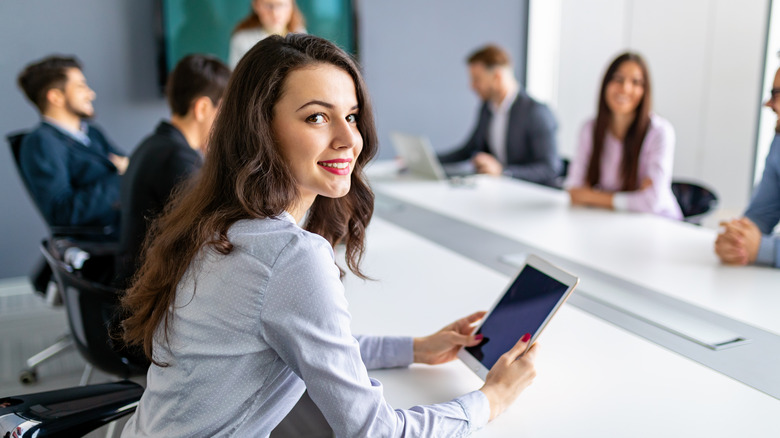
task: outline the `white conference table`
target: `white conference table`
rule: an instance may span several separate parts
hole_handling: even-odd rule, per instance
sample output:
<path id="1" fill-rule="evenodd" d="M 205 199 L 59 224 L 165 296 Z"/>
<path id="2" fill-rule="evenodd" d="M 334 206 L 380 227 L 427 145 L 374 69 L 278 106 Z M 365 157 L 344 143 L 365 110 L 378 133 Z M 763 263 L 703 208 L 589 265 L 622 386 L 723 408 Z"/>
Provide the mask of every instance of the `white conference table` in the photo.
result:
<path id="1" fill-rule="evenodd" d="M 541 339 L 537 380 L 506 413 L 475 436 L 530 437 L 780 436 L 780 400 L 568 304 L 557 315 Z M 372 186 L 379 197 L 388 196 L 467 223 L 475 229 L 488 230 L 570 261 L 778 334 L 780 323 L 775 315 L 780 307 L 780 297 L 772 289 L 780 280 L 778 270 L 752 267 L 734 268 L 720 265 L 712 252 L 714 231 L 651 216 L 570 207 L 566 193 L 506 179 L 476 178 L 474 187 L 454 187 L 444 182 L 373 179 Z M 472 311 L 490 307 L 510 277 L 375 215 L 369 231 L 364 265 L 368 275 L 378 280 L 366 282 L 349 275 L 346 282 L 355 333 L 425 335 Z M 458 361 L 442 366 L 373 371 L 371 375 L 385 383 L 385 397 L 397 408 L 445 401 L 479 387 L 482 381 Z"/>
<path id="2" fill-rule="evenodd" d="M 670 352 L 569 305 L 564 305 L 541 337 L 536 380 L 504 414 L 473 436 L 480 437 L 599 437 L 763 437 L 780 436 L 780 401 L 677 354 Z M 508 282 L 509 278 L 377 217 L 369 228 L 364 266 L 365 272 L 376 281 L 364 281 L 348 274 L 345 283 L 355 333 L 399 335 L 425 335 L 472 311 L 489 308 Z M 480 387 L 482 381 L 458 360 L 448 364 L 436 366 L 415 365 L 406 369 L 375 370 L 369 373 L 384 384 L 385 398 L 396 408 L 443 402 Z"/>
<path id="3" fill-rule="evenodd" d="M 579 207 L 572 208 L 565 192 L 505 178 L 475 177 L 475 187 L 454 187 L 446 182 L 416 181 L 379 182 L 372 185 L 376 191 L 511 238 L 574 262 L 695 305 L 762 328 L 780 335 L 780 270 L 756 266 L 738 267 L 721 265 L 713 251 L 716 231 L 647 214 L 626 213 Z"/>

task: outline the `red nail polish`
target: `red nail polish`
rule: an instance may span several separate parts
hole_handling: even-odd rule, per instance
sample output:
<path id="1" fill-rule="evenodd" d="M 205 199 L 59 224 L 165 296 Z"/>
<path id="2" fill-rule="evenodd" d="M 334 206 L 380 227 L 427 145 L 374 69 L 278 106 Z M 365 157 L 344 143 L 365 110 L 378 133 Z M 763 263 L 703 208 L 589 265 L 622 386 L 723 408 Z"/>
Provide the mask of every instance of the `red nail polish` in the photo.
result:
<path id="1" fill-rule="evenodd" d="M 530 340 L 531 336 L 531 334 L 530 333 L 525 333 L 521 339 L 522 342 L 528 342 Z"/>
<path id="2" fill-rule="evenodd" d="M 475 340 L 479 341 L 483 339 L 483 335 L 481 334 L 479 334 L 474 337 Z"/>

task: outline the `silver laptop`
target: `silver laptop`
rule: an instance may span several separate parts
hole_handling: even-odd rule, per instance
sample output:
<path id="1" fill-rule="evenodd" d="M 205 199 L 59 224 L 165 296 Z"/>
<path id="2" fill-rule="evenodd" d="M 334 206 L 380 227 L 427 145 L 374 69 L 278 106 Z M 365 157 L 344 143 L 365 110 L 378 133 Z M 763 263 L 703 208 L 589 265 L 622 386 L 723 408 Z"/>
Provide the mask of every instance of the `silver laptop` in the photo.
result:
<path id="1" fill-rule="evenodd" d="M 446 180 L 448 177 L 469 175 L 474 173 L 473 167 L 469 162 L 465 168 L 463 164 L 444 167 L 440 163 L 428 138 L 424 136 L 420 136 L 396 132 L 391 132 L 391 140 L 396 150 L 397 155 L 401 157 L 410 173 L 421 178 L 436 180 Z"/>

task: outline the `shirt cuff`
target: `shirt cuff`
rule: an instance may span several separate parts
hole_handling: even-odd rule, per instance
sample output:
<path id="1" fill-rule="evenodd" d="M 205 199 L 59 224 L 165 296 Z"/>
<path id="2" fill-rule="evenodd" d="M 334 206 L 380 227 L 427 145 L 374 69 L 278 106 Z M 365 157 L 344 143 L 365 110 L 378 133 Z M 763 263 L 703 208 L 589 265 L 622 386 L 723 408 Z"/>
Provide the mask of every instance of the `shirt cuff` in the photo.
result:
<path id="1" fill-rule="evenodd" d="M 414 359 L 413 342 L 413 338 L 406 336 L 382 336 L 382 345 L 384 352 L 383 357 L 386 358 L 386 363 L 383 364 L 383 368 L 406 367 L 412 364 Z"/>
<path id="2" fill-rule="evenodd" d="M 771 236 L 763 235 L 761 239 L 760 245 L 755 262 L 755 264 L 769 266 L 776 266 L 775 255 L 775 244 L 776 240 Z"/>
<path id="3" fill-rule="evenodd" d="M 614 210 L 619 211 L 629 211 L 629 199 L 628 194 L 619 192 L 613 194 L 613 199 L 612 201 Z"/>
<path id="4" fill-rule="evenodd" d="M 465 413 L 469 424 L 469 434 L 484 427 L 489 422 L 490 416 L 490 405 L 486 395 L 482 392 L 477 390 L 454 399 L 461 406 Z"/>

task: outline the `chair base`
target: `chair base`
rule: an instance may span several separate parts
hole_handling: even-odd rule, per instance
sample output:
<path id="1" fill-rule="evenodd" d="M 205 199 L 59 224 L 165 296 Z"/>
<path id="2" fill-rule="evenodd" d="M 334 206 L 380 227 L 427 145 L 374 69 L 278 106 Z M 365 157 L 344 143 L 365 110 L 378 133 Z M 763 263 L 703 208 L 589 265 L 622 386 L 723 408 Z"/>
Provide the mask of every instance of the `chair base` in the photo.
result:
<path id="1" fill-rule="evenodd" d="M 20 372 L 19 379 L 22 384 L 31 384 L 37 382 L 37 367 L 44 362 L 59 355 L 64 352 L 73 349 L 75 346 L 74 342 L 70 334 L 66 334 L 57 339 L 57 342 L 29 358 L 26 362 L 26 368 Z"/>

